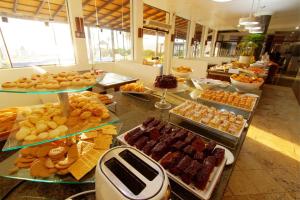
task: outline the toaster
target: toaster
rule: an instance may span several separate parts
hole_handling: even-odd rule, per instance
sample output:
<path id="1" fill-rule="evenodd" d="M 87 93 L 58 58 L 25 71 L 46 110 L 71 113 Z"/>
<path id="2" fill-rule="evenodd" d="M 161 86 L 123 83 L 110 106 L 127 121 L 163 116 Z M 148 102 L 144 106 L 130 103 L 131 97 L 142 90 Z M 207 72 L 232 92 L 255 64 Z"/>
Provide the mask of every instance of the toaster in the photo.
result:
<path id="1" fill-rule="evenodd" d="M 170 196 L 170 190 L 169 181 L 166 172 L 162 166 L 148 156 L 133 147 L 125 146 L 119 146 L 111 149 L 104 153 L 99 160 L 96 167 L 95 180 L 96 200 L 128 200 L 126 199 L 135 200 L 167 200 Z"/>

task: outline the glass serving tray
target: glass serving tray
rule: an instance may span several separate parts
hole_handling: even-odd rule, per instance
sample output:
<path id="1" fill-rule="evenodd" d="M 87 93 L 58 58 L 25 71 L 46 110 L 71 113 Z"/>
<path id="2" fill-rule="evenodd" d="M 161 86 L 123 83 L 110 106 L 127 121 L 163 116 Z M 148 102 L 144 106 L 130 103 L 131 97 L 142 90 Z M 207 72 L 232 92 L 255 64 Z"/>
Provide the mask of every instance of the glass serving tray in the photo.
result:
<path id="1" fill-rule="evenodd" d="M 17 123 L 21 120 L 18 117 L 9 136 L 8 137 L 6 142 L 2 150 L 3 151 L 9 151 L 27 147 L 32 146 L 34 146 L 46 143 L 51 142 L 70 137 L 74 136 L 91 131 L 103 127 L 107 125 L 114 124 L 120 122 L 119 118 L 114 114 L 110 111 L 109 110 L 110 117 L 107 119 L 100 122 L 98 126 L 95 126 L 80 130 L 74 131 L 73 130 L 72 132 L 72 127 L 68 127 L 71 132 L 70 132 L 63 136 L 55 137 L 57 138 L 48 139 L 37 141 L 27 144 L 25 144 L 15 139 L 15 135 L 17 131 Z"/>
<path id="2" fill-rule="evenodd" d="M 20 152 L 16 152 L 1 162 L 0 163 L 0 177 L 2 177 L 14 179 L 31 181 L 36 182 L 50 183 L 69 184 L 76 184 L 91 183 L 95 183 L 95 168 L 93 169 L 89 172 L 82 178 L 79 181 L 74 178 L 70 173 L 66 175 L 50 175 L 52 176 L 46 178 L 42 178 L 32 177 L 30 174 L 29 168 L 23 168 L 14 173 L 11 173 L 10 170 L 15 167 L 15 161 L 18 157 Z M 116 126 L 117 133 L 118 134 L 113 136 L 113 142 L 112 147 L 116 142 L 116 138 L 119 134 L 122 127 L 122 123 L 120 122 L 113 125 Z"/>
<path id="3" fill-rule="evenodd" d="M 94 169 L 92 170 L 87 174 L 79 181 L 78 181 L 70 174 L 65 175 L 61 176 L 57 175 L 51 175 L 50 177 L 42 179 L 35 178 L 30 175 L 29 167 L 28 169 L 21 169 L 16 172 L 12 174 L 10 173 L 10 169 L 15 168 L 14 163 L 17 158 L 18 158 L 19 154 L 17 151 L 16 153 L 6 159 L 0 163 L 0 176 L 3 177 L 22 180 L 32 181 L 36 182 L 53 183 L 75 184 L 88 183 L 94 183 L 95 181 L 94 176 L 95 172 Z"/>
<path id="4" fill-rule="evenodd" d="M 89 89 L 95 86 L 96 85 L 89 85 L 91 86 L 77 87 L 70 87 L 59 89 L 34 89 L 30 88 L 26 89 L 22 88 L 4 88 L 0 87 L 0 92 L 13 93 L 31 94 L 53 94 L 64 93 L 77 92 L 81 92 Z"/>

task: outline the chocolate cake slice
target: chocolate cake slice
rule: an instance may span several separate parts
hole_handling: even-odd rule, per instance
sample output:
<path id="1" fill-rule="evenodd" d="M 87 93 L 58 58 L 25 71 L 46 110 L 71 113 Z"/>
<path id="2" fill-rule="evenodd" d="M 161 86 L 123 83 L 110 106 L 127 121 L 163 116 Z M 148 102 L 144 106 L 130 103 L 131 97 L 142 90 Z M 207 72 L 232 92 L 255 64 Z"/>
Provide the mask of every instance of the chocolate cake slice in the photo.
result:
<path id="1" fill-rule="evenodd" d="M 196 150 L 195 149 L 192 145 L 187 145 L 183 150 L 183 152 L 193 157 L 194 154 Z"/>
<path id="2" fill-rule="evenodd" d="M 183 154 L 182 153 L 177 151 L 178 152 L 171 152 L 165 155 L 160 162 L 162 166 L 166 169 L 168 169 L 174 167 L 183 156 Z"/>
<path id="3" fill-rule="evenodd" d="M 154 160 L 158 161 L 159 160 L 167 153 L 168 149 L 168 145 L 163 141 L 162 141 L 158 143 L 157 143 L 152 150 L 152 152 L 151 156 Z"/>
<path id="4" fill-rule="evenodd" d="M 225 155 L 225 150 L 221 148 L 215 148 L 213 151 L 213 155 L 216 159 L 216 166 L 219 166 L 223 160 Z"/>
<path id="5" fill-rule="evenodd" d="M 179 175 L 189 166 L 192 161 L 192 159 L 187 155 L 185 155 L 179 162 L 175 167 L 171 168 L 170 167 L 170 172 L 175 175 Z"/>
<path id="6" fill-rule="evenodd" d="M 143 126 L 146 127 L 147 127 L 150 122 L 151 122 L 156 118 L 152 117 L 147 118 L 143 123 Z"/>
<path id="7" fill-rule="evenodd" d="M 152 148 L 156 145 L 157 141 L 151 140 L 149 141 L 148 141 L 142 149 L 142 150 L 145 154 L 150 155 L 151 153 Z"/>
<path id="8" fill-rule="evenodd" d="M 190 164 L 184 171 L 184 172 L 181 176 L 182 180 L 186 183 L 189 184 L 191 183 L 193 178 L 198 172 L 202 167 L 202 163 L 201 165 L 198 161 L 194 160 L 190 163 Z"/>
<path id="9" fill-rule="evenodd" d="M 134 145 L 140 150 L 142 149 L 149 139 L 147 136 L 141 136 L 135 143 Z"/>

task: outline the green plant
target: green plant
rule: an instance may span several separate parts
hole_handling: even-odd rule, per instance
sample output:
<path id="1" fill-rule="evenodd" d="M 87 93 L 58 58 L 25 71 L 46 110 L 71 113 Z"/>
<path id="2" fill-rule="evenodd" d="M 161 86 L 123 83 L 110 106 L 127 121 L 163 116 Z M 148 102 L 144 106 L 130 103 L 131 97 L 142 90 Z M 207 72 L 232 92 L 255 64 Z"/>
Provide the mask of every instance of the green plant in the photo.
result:
<path id="1" fill-rule="evenodd" d="M 240 53 L 241 56 L 253 56 L 256 48 L 262 44 L 265 36 L 262 34 L 248 34 L 238 45 L 238 46 Z"/>

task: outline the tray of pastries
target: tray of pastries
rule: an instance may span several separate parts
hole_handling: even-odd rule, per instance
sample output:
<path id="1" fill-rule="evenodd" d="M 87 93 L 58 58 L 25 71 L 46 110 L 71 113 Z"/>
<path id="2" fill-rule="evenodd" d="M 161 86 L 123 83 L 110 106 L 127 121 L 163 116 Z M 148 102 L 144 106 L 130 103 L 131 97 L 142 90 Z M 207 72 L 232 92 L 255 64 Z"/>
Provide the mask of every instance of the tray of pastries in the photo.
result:
<path id="1" fill-rule="evenodd" d="M 95 98 L 93 99 L 98 100 L 102 103 L 106 105 L 109 105 L 115 103 L 114 101 L 113 103 L 113 96 L 109 94 L 101 94 L 93 92 L 87 91 L 83 91 L 85 92 L 81 92 L 80 94 L 86 97 Z M 75 93 L 74 95 L 78 94 L 79 93 Z"/>
<path id="2" fill-rule="evenodd" d="M 214 107 L 210 107 L 202 104 L 191 101 L 187 101 L 170 110 L 169 113 L 174 115 L 184 120 L 192 123 L 198 126 L 206 129 L 223 136 L 235 139 L 240 137 L 242 132 L 246 125 L 246 121 L 242 115 L 237 115 L 233 112 L 229 112 L 223 109 L 219 110 Z"/>
<path id="3" fill-rule="evenodd" d="M 13 127 L 13 130 L 9 136 L 4 146 L 3 151 L 12 150 L 25 147 L 32 146 L 57 140 L 84 133 L 90 130 L 96 129 L 107 124 L 112 124 L 119 121 L 117 117 L 112 113 L 97 99 L 93 97 L 87 97 L 80 93 L 74 93 L 69 98 L 69 113 L 65 115 L 60 105 L 51 103 L 22 108 L 22 110 L 18 113 L 17 118 Z"/>
<path id="4" fill-rule="evenodd" d="M 149 88 L 145 87 L 143 83 L 137 82 L 135 83 L 131 83 L 120 86 L 120 91 L 123 93 L 140 94 L 147 94 L 151 93 L 151 90 Z"/>
<path id="5" fill-rule="evenodd" d="M 220 90 L 205 89 L 207 90 L 204 90 L 200 93 L 199 98 L 208 101 L 220 104 L 228 105 L 229 106 L 248 111 L 253 111 L 257 101 L 258 97 L 257 95 L 250 94 L 248 93 L 244 94 L 240 94 L 236 92 L 232 92 Z"/>
<path id="6" fill-rule="evenodd" d="M 222 173 L 226 162 L 225 147 L 218 145 L 214 141 L 210 141 L 188 130 L 166 122 L 153 118 L 149 118 L 142 124 L 118 136 L 117 138 L 121 143 L 133 146 L 159 162 L 166 170 L 169 177 L 201 199 L 209 199 Z"/>
<path id="7" fill-rule="evenodd" d="M 33 74 L 28 77 L 21 77 L 13 81 L 2 82 L 0 90 L 5 92 L 26 93 L 51 93 L 70 92 L 83 91 L 95 85 L 96 83 L 96 76 L 93 72 L 88 72 L 81 74 L 75 71 L 71 71 L 67 72 L 51 73 L 37 74 Z"/>
<path id="8" fill-rule="evenodd" d="M 14 154 L 10 157 L 0 163 L 0 174 L 5 177 L 25 180 L 29 180 L 37 182 L 74 183 L 94 183 L 94 172 L 93 170 L 102 154 L 111 146 L 113 138 L 117 135 L 119 127 L 113 125 L 109 125 L 93 131 L 87 132 L 81 135 L 36 146 L 24 148 Z"/>

